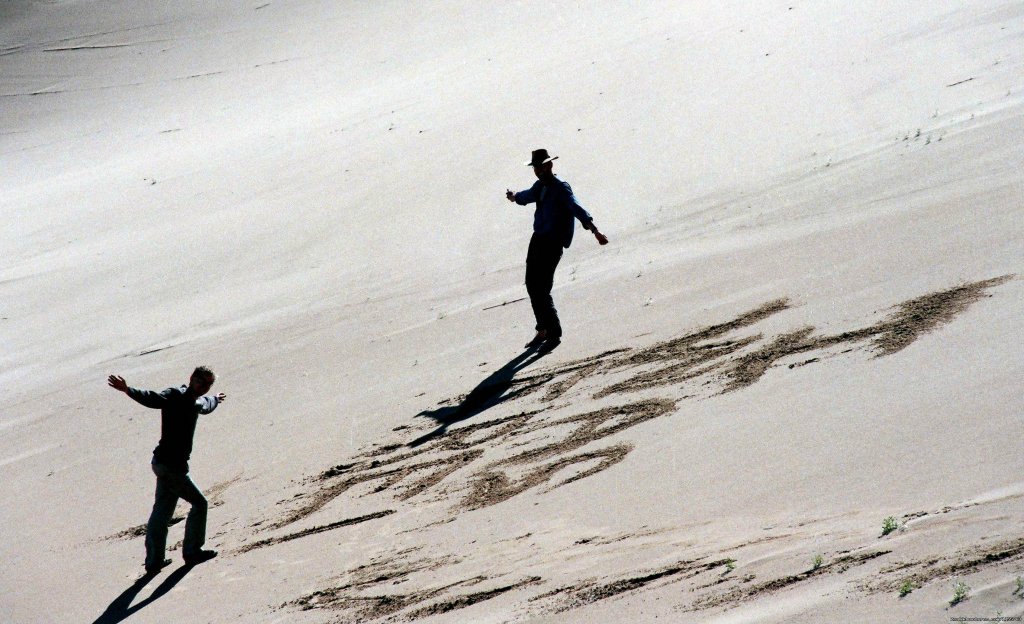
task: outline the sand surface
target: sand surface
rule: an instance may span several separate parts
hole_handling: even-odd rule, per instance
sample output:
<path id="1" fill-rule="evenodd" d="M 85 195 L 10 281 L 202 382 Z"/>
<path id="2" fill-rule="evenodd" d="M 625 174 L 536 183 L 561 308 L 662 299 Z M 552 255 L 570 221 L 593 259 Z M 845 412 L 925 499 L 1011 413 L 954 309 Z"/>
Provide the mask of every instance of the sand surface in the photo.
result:
<path id="1" fill-rule="evenodd" d="M 1024 616 L 1024 394 L 1024 7 L 1008 0 L 913 2 L 515 2 L 40 2 L 0 2 L 0 400 L 0 622 L 926 622 Z M 182 383 L 200 362 L 212 366 L 229 401 L 199 423 L 191 474 L 210 500 L 209 543 L 221 556 L 193 569 L 179 563 L 183 502 L 169 531 L 175 565 L 139 582 L 153 490 L 149 456 L 159 436 L 159 416 L 105 386 L 109 373 L 153 390 Z M 544 356 L 522 352 L 534 324 L 521 277 L 533 212 L 503 199 L 535 179 L 523 161 L 544 146 L 612 244 L 601 246 L 579 228 L 558 269 L 554 292 L 566 333 L 562 346 Z"/>

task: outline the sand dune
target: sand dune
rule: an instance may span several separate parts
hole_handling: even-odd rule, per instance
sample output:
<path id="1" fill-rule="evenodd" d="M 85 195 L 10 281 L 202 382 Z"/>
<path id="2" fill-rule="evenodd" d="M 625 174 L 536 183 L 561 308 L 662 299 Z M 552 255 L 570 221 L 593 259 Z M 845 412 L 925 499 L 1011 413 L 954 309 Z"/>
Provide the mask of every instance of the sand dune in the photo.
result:
<path id="1" fill-rule="evenodd" d="M 862 622 L 911 622 L 1024 616 L 1021 419 L 1024 151 L 1024 10 L 1013 2 L 701 3 L 279 2 L 228 3 L 24 2 L 0 5 L 0 208 L 3 212 L 0 318 L 0 527 L 0 620 L 7 622 Z M 208 537 L 219 558 L 138 581 L 153 484 L 147 461 L 160 433 L 156 415 L 104 386 L 111 372 L 147 389 L 182 383 L 200 362 L 214 367 L 229 401 L 199 425 L 191 466 L 211 504 Z M 534 326 L 521 279 L 532 213 L 503 199 L 534 181 L 523 161 L 543 146 L 612 243 L 601 247 L 580 231 L 559 267 L 554 292 L 567 336 L 551 354 L 523 353 Z M 171 557 L 180 555 L 184 504 L 170 526 Z"/>

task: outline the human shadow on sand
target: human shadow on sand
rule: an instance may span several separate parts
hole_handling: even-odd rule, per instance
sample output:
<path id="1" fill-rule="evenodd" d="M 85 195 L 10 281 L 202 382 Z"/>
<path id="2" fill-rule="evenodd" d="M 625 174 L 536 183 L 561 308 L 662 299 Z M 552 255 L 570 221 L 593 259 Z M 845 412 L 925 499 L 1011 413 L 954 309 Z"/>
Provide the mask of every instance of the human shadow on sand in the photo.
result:
<path id="1" fill-rule="evenodd" d="M 553 350 L 558 343 L 536 347 L 529 347 L 481 382 L 455 406 L 447 406 L 432 410 L 426 410 L 419 413 L 416 417 L 426 417 L 434 420 L 440 424 L 437 428 L 408 443 L 408 447 L 417 447 L 445 434 L 449 426 L 473 417 L 497 405 L 514 398 L 531 389 L 530 385 L 521 387 L 511 392 L 516 373 L 525 368 Z"/>
<path id="2" fill-rule="evenodd" d="M 106 610 L 92 624 L 115 624 L 123 621 L 166 594 L 190 572 L 194 566 L 186 564 L 175 570 L 146 598 L 137 604 L 131 605 L 135 598 L 150 581 L 156 578 L 156 574 L 147 573 L 142 576 L 110 603 Z"/>

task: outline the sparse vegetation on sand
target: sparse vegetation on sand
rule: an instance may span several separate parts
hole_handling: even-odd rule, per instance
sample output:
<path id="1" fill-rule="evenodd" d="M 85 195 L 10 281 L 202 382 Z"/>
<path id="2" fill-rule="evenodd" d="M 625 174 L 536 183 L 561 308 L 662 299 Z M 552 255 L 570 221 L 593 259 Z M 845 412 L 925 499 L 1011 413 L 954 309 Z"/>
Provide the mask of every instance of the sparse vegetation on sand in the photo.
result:
<path id="1" fill-rule="evenodd" d="M 882 531 L 882 536 L 885 536 L 895 531 L 900 528 L 899 524 L 897 520 L 894 516 L 889 516 L 883 520 Z"/>
<path id="2" fill-rule="evenodd" d="M 962 581 L 956 581 L 953 586 L 954 594 L 949 604 L 952 607 L 968 599 L 970 590 L 970 587 Z"/>

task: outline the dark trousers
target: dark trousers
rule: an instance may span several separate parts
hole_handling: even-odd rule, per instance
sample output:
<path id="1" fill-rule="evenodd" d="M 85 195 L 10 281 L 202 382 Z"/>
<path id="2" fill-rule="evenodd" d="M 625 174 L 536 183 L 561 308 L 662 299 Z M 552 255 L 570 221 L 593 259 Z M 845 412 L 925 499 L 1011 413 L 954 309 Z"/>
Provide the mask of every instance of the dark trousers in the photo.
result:
<path id="1" fill-rule="evenodd" d="M 146 566 L 159 568 L 164 560 L 168 527 L 173 515 L 178 499 L 182 498 L 192 505 L 186 520 L 184 540 L 182 554 L 187 557 L 198 553 L 204 545 L 208 505 L 208 501 L 187 474 L 174 472 L 162 464 L 153 462 L 151 467 L 157 478 L 155 501 L 147 526 L 146 537 Z"/>
<path id="2" fill-rule="evenodd" d="M 530 241 L 526 263 L 526 271 L 525 282 L 536 319 L 536 327 L 537 331 L 546 330 L 549 338 L 559 338 L 562 332 L 557 312 L 551 294 L 555 270 L 561 258 L 563 250 L 562 245 L 557 241 L 535 233 Z"/>

